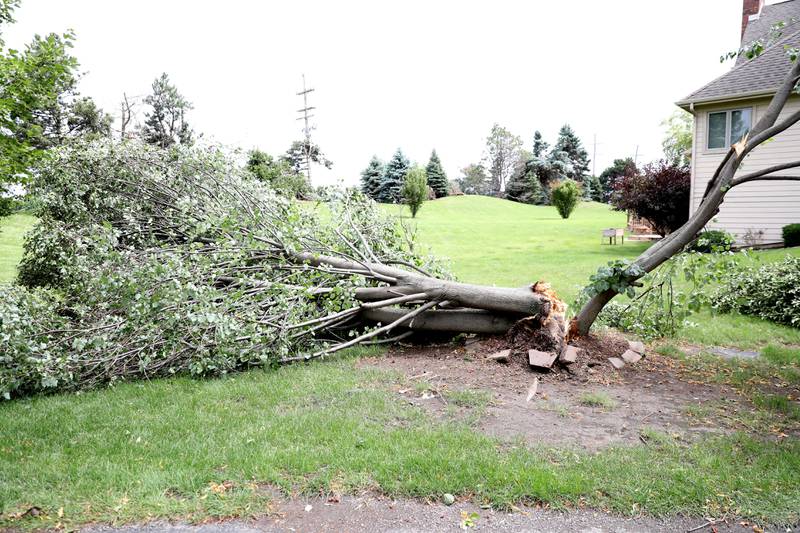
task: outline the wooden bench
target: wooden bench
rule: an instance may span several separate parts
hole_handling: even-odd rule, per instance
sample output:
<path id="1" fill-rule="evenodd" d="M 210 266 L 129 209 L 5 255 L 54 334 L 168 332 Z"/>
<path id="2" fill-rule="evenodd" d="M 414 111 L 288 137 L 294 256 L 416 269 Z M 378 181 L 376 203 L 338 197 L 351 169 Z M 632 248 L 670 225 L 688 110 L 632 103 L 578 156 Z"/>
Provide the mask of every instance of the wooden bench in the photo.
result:
<path id="1" fill-rule="evenodd" d="M 621 244 L 624 245 L 624 229 L 610 228 L 608 229 L 604 229 L 602 232 L 601 244 L 605 244 L 605 240 L 608 239 L 608 244 L 610 245 L 613 243 L 615 246 L 617 243 L 617 237 L 621 237 Z"/>

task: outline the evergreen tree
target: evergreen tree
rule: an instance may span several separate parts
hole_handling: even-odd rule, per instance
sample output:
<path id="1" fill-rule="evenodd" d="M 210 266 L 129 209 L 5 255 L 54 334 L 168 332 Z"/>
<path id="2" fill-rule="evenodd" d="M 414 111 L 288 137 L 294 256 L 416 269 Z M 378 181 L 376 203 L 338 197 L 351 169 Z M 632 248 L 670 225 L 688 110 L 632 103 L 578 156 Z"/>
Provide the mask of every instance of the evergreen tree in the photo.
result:
<path id="1" fill-rule="evenodd" d="M 565 125 L 560 129 L 558 139 L 551 153 L 562 152 L 566 155 L 566 159 L 570 164 L 570 168 L 567 174 L 568 177 L 581 183 L 585 181 L 589 168 L 589 157 L 580 140 L 569 125 Z"/>
<path id="2" fill-rule="evenodd" d="M 433 190 L 437 198 L 448 196 L 449 187 L 447 177 L 441 164 L 441 162 L 435 149 L 433 150 L 426 168 L 427 179 L 428 186 L 430 186 Z"/>
<path id="3" fill-rule="evenodd" d="M 601 201 L 605 203 L 611 203 L 611 198 L 616 184 L 624 175 L 637 172 L 636 166 L 632 158 L 626 158 L 624 159 L 615 159 L 612 165 L 603 171 L 600 175 L 598 179 L 602 192 Z"/>
<path id="4" fill-rule="evenodd" d="M 193 132 L 185 118 L 186 112 L 192 109 L 191 103 L 182 96 L 174 85 L 169 82 L 168 74 L 164 73 L 152 83 L 153 93 L 145 98 L 144 102 L 152 108 L 151 112 L 145 114 L 145 119 L 142 131 L 143 138 L 146 142 L 165 148 L 178 144 L 191 145 Z"/>
<path id="5" fill-rule="evenodd" d="M 401 191 L 402 200 L 409 208 L 412 214 L 413 219 L 428 196 L 428 180 L 424 169 L 415 165 L 406 173 Z"/>
<path id="6" fill-rule="evenodd" d="M 399 147 L 385 168 L 385 170 L 377 196 L 377 201 L 384 203 L 398 203 L 402 201 L 401 191 L 405 178 L 410 166 L 410 162 L 405 156 Z"/>
<path id="7" fill-rule="evenodd" d="M 533 157 L 540 158 L 544 158 L 547 151 L 549 147 L 549 144 L 543 140 L 542 134 L 537 130 L 534 134 L 533 149 L 532 153 Z"/>
<path id="8" fill-rule="evenodd" d="M 364 169 L 361 174 L 361 189 L 364 194 L 373 200 L 377 200 L 385 170 L 384 165 L 377 156 L 373 156 L 367 168 Z"/>

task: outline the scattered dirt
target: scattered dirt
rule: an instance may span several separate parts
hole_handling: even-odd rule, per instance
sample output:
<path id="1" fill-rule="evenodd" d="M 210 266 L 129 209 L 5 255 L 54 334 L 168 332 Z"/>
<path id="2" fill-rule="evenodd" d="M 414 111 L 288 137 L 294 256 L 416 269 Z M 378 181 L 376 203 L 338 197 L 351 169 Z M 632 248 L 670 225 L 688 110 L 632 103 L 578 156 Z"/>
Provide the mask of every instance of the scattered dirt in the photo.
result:
<path id="1" fill-rule="evenodd" d="M 447 409 L 448 392 L 470 389 L 489 392 L 492 400 L 480 414 L 475 427 L 487 434 L 508 439 L 521 437 L 530 444 L 569 445 L 593 451 L 614 444 L 642 445 L 651 429 L 690 443 L 704 434 L 720 434 L 743 428 L 738 417 L 719 414 L 751 411 L 749 403 L 729 387 L 682 378 L 675 370 L 675 360 L 652 353 L 637 363 L 616 371 L 606 358 L 619 355 L 627 348 L 627 340 L 617 333 L 580 340 L 576 345 L 584 350 L 576 364 L 542 373 L 530 370 L 523 350 L 513 344 L 511 363 L 505 364 L 485 359 L 490 354 L 510 346 L 504 338 L 491 338 L 470 343 L 464 346 L 414 347 L 396 348 L 386 355 L 362 360 L 361 365 L 391 369 L 402 372 L 407 378 L 405 383 L 397 385 L 398 396 L 440 417 L 452 415 L 452 409 Z M 529 403 L 526 398 L 534 378 L 539 379 L 538 392 Z M 598 392 L 608 405 L 600 406 L 585 395 Z"/>
<path id="2" fill-rule="evenodd" d="M 244 533 L 267 532 L 315 532 L 334 531 L 339 533 L 362 532 L 453 532 L 462 531 L 584 533 L 680 532 L 706 525 L 695 530 L 700 533 L 719 532 L 754 532 L 753 527 L 735 521 L 710 523 L 704 518 L 676 517 L 662 520 L 648 517 L 623 518 L 588 510 L 576 510 L 566 513 L 536 508 L 520 508 L 512 513 L 483 509 L 469 503 L 457 501 L 453 506 L 409 500 L 396 500 L 380 497 L 363 496 L 342 498 L 340 502 L 332 503 L 323 498 L 275 500 L 270 516 L 254 520 L 233 520 L 196 525 L 172 524 L 161 522 L 121 527 L 95 526 L 83 531 L 94 533 Z"/>

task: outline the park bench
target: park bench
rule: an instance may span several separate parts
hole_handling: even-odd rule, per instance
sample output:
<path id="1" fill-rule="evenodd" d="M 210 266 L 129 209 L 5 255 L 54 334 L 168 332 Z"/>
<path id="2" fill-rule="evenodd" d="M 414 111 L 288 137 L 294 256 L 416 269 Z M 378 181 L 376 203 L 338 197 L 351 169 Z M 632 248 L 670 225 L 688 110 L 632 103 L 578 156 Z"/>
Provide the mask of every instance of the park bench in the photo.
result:
<path id="1" fill-rule="evenodd" d="M 621 237 L 621 244 L 625 245 L 624 244 L 624 229 L 613 228 L 605 229 L 602 232 L 601 244 L 605 244 L 605 240 L 608 239 L 608 244 L 610 245 L 613 243 L 615 246 L 617 243 L 617 237 Z"/>

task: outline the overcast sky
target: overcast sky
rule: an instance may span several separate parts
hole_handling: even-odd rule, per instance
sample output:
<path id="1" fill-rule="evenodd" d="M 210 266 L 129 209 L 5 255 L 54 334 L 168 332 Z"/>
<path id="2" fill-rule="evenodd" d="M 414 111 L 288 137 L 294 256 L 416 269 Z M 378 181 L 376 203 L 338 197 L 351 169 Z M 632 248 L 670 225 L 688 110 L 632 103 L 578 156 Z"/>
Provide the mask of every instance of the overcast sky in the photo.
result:
<path id="1" fill-rule="evenodd" d="M 594 135 L 597 139 L 597 173 L 617 157 L 633 156 L 638 144 L 640 163 L 661 157 L 662 120 L 675 110 L 673 103 L 731 67 L 719 62 L 721 53 L 738 47 L 742 0 L 666 0 L 438 1 L 355 1 L 133 0 L 23 0 L 14 25 L 6 29 L 7 45 L 22 46 L 33 34 L 74 29 L 78 37 L 74 51 L 85 74 L 80 84 L 81 93 L 94 97 L 104 109 L 117 115 L 122 94 L 144 95 L 157 75 L 165 71 L 194 106 L 189 122 L 208 139 L 231 146 L 258 147 L 277 154 L 301 137 L 301 123 L 296 121 L 302 72 L 314 89 L 310 104 L 316 107 L 314 137 L 334 164 L 333 170 L 313 169 L 314 183 L 354 182 L 373 154 L 387 160 L 399 146 L 410 158 L 424 164 L 434 147 L 439 153 L 449 177 L 454 178 L 465 165 L 481 160 L 486 135 L 495 121 L 522 137 L 528 149 L 538 128 L 552 144 L 561 124 L 571 124 L 592 156 Z"/>

